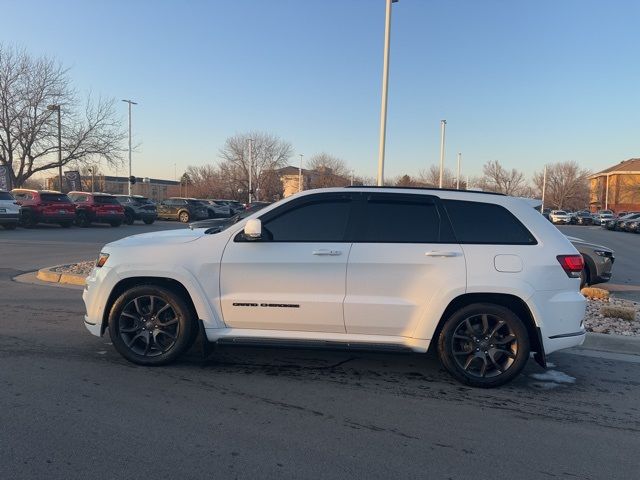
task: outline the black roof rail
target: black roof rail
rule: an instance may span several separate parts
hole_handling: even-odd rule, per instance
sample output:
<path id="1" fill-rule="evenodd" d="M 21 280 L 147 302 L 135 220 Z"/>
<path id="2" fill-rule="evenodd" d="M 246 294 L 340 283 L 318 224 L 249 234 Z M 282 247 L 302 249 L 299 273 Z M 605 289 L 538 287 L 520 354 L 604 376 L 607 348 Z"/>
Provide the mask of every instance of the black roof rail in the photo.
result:
<path id="1" fill-rule="evenodd" d="M 412 189 L 416 190 L 439 191 L 462 192 L 468 193 L 483 194 L 506 196 L 506 195 L 502 193 L 485 191 L 473 190 L 462 190 L 450 188 L 424 187 L 406 186 L 362 186 L 350 185 L 345 187 L 346 188 L 388 189 Z"/>

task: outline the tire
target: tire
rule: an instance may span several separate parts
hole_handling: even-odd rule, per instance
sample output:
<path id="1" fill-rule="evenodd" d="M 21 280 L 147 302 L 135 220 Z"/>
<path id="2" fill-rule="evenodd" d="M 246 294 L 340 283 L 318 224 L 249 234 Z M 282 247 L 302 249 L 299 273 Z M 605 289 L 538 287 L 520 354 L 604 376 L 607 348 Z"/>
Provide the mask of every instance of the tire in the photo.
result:
<path id="1" fill-rule="evenodd" d="M 65 222 L 61 222 L 60 225 L 63 228 L 69 228 L 71 227 L 73 222 L 72 221 L 69 221 Z"/>
<path id="2" fill-rule="evenodd" d="M 127 212 L 125 214 L 125 218 L 124 223 L 128 225 L 132 225 L 133 224 L 135 220 L 133 215 L 131 213 Z"/>
<path id="3" fill-rule="evenodd" d="M 510 310 L 502 306 L 486 303 L 475 303 L 462 308 L 451 315 L 446 321 L 438 338 L 438 352 L 441 362 L 445 368 L 454 378 L 463 383 L 474 387 L 491 388 L 506 384 L 515 378 L 524 367 L 529 357 L 530 343 L 527 328 L 519 317 Z"/>
<path id="4" fill-rule="evenodd" d="M 22 213 L 21 221 L 22 225 L 26 228 L 32 228 L 36 226 L 37 225 L 37 221 L 31 212 L 27 211 Z"/>
<path id="5" fill-rule="evenodd" d="M 77 215 L 76 220 L 76 224 L 81 227 L 85 228 L 90 226 L 90 221 L 86 213 L 80 211 Z"/>
<path id="6" fill-rule="evenodd" d="M 15 230 L 17 226 L 17 223 L 6 223 L 8 224 L 3 224 L 3 228 L 7 230 Z"/>
<path id="7" fill-rule="evenodd" d="M 184 299 L 178 294 L 163 287 L 152 285 L 144 285 L 129 289 L 115 301 L 110 311 L 108 328 L 113 345 L 123 357 L 133 363 L 148 366 L 166 365 L 176 360 L 192 343 L 197 330 L 194 314 Z"/>
<path id="8" fill-rule="evenodd" d="M 181 211 L 178 215 L 178 220 L 182 223 L 189 223 L 190 219 L 190 215 L 188 211 Z"/>
<path id="9" fill-rule="evenodd" d="M 143 222 L 148 225 L 149 225 L 153 224 L 155 220 L 153 219 L 144 219 Z"/>
<path id="10" fill-rule="evenodd" d="M 588 268 L 585 264 L 585 266 L 583 269 L 580 274 L 580 290 L 589 285 L 589 275 Z"/>
<path id="11" fill-rule="evenodd" d="M 109 222 L 110 226 L 115 228 L 116 227 L 120 227 L 122 225 L 122 221 L 112 221 L 114 222 Z"/>

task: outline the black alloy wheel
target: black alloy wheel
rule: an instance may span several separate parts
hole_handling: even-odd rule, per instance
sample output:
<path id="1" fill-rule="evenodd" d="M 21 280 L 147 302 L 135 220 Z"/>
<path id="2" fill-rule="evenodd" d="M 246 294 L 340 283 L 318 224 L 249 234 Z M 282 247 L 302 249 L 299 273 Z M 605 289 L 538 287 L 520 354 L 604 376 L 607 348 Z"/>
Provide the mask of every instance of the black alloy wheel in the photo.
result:
<path id="1" fill-rule="evenodd" d="M 490 304 L 473 304 L 459 310 L 448 319 L 441 331 L 438 341 L 440 359 L 445 368 L 458 380 L 471 386 L 487 388 L 502 385 L 512 380 L 524 367 L 529 356 L 530 345 L 527 330 L 521 320 L 510 310 L 502 306 Z"/>
<path id="2" fill-rule="evenodd" d="M 130 212 L 125 212 L 125 218 L 124 223 L 126 223 L 128 225 L 132 225 L 134 222 L 134 217 L 132 213 Z"/>
<path id="3" fill-rule="evenodd" d="M 109 317 L 109 332 L 114 346 L 123 357 L 136 364 L 151 366 L 170 363 L 189 347 L 197 330 L 192 311 L 181 296 L 165 288 L 152 285 L 131 288 L 117 299 L 112 308 Z"/>
<path id="4" fill-rule="evenodd" d="M 77 215 L 76 220 L 76 224 L 81 227 L 89 227 L 90 223 L 91 223 L 89 219 L 87 214 L 84 212 L 79 212 Z"/>

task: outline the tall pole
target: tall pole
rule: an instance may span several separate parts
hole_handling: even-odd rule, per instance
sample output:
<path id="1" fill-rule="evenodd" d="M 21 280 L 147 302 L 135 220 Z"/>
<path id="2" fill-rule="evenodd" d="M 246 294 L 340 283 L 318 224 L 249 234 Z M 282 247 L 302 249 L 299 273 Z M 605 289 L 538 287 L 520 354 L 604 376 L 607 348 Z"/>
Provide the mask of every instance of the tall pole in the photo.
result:
<path id="1" fill-rule="evenodd" d="M 387 109 L 388 86 L 389 66 L 390 40 L 391 18 L 392 6 L 393 0 L 386 0 L 386 15 L 385 26 L 384 49 L 383 64 L 382 87 L 381 112 L 380 119 L 379 148 L 378 170 L 377 179 L 377 186 L 384 186 L 384 169 L 385 153 L 386 131 Z"/>
<path id="2" fill-rule="evenodd" d="M 304 155 L 303 154 L 299 154 L 300 158 L 299 175 L 298 174 L 299 187 L 298 192 L 301 192 L 303 188 L 302 187 L 302 173 L 303 157 Z"/>
<path id="3" fill-rule="evenodd" d="M 128 149 L 129 171 L 129 177 L 132 176 L 132 130 L 131 107 L 133 105 L 137 105 L 137 103 L 129 99 L 121 100 L 128 104 Z M 128 195 L 131 195 L 132 191 L 132 187 L 131 182 L 129 178 L 128 187 Z"/>
<path id="4" fill-rule="evenodd" d="M 547 165 L 545 165 L 544 168 L 543 176 L 542 197 L 541 213 L 544 213 L 545 197 L 546 190 L 547 172 Z"/>
<path id="5" fill-rule="evenodd" d="M 249 139 L 249 177 L 248 188 L 249 192 L 248 193 L 248 203 L 251 204 L 252 200 L 252 173 L 253 175 L 252 169 L 253 161 L 252 157 L 253 139 Z"/>
<path id="6" fill-rule="evenodd" d="M 606 177 L 606 184 L 605 203 L 605 210 L 608 210 L 608 204 L 609 186 L 609 174 L 607 174 Z"/>
<path id="7" fill-rule="evenodd" d="M 440 160 L 439 183 L 439 188 L 443 188 L 443 177 L 444 167 L 445 149 L 444 144 L 445 146 L 445 140 L 446 120 L 441 120 L 441 130 L 440 153 Z"/>
<path id="8" fill-rule="evenodd" d="M 62 161 L 62 156 L 61 133 L 61 109 L 59 104 L 57 107 L 58 132 L 58 156 L 59 172 L 59 176 L 60 192 L 63 192 L 63 184 Z"/>
<path id="9" fill-rule="evenodd" d="M 462 153 L 458 152 L 457 159 L 457 170 L 456 185 L 456 189 L 459 190 L 460 188 L 460 179 L 461 161 Z"/>

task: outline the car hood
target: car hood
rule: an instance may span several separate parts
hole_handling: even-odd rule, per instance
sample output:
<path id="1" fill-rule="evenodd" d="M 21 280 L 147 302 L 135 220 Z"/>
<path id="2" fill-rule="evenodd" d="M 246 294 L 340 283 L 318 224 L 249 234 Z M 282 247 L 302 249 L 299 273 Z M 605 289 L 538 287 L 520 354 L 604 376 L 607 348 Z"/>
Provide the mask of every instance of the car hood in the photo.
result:
<path id="1" fill-rule="evenodd" d="M 574 237 L 570 236 L 566 236 L 569 240 L 576 248 L 581 247 L 590 249 L 610 251 L 613 252 L 611 248 L 604 246 L 587 242 L 581 239 Z"/>
<path id="2" fill-rule="evenodd" d="M 140 234 L 127 237 L 108 244 L 108 246 L 123 247 L 146 245 L 144 246 L 179 244 L 188 243 L 196 240 L 204 235 L 204 230 L 177 229 L 175 230 L 170 230 Z"/>

